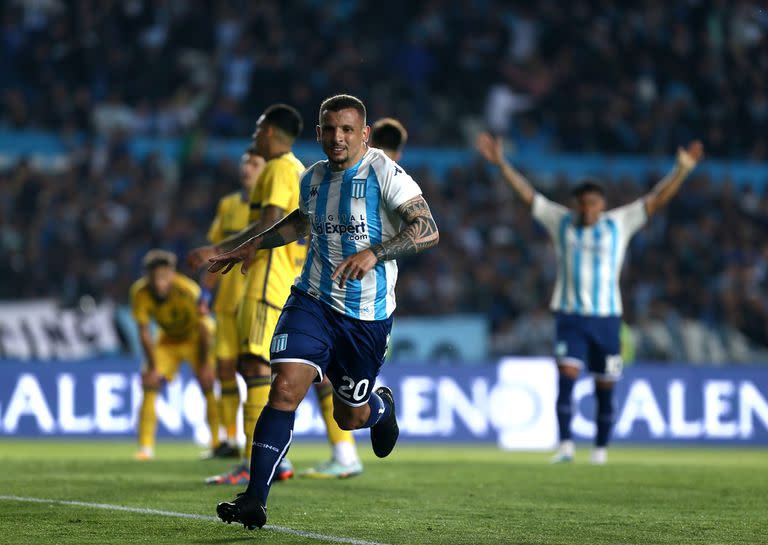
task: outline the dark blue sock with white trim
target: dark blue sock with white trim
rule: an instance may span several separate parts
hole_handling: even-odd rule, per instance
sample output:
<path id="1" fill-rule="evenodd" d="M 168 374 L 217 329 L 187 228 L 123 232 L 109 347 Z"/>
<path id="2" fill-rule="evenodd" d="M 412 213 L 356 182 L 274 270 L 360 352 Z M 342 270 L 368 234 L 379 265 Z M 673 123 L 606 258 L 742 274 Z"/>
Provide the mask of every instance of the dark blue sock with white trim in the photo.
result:
<path id="1" fill-rule="evenodd" d="M 595 447 L 607 447 L 612 429 L 614 413 L 613 404 L 613 388 L 596 388 L 595 392 L 597 403 L 597 416 L 596 420 L 597 428 L 597 432 L 595 442 Z"/>
<path id="2" fill-rule="evenodd" d="M 572 398 L 572 394 L 575 380 L 563 374 L 560 374 L 558 383 L 559 385 L 558 395 L 556 403 L 556 411 L 558 423 L 560 441 L 571 440 Z"/>
<path id="3" fill-rule="evenodd" d="M 271 485 L 279 464 L 288 451 L 292 440 L 295 415 L 295 411 L 285 411 L 277 410 L 268 405 L 263 410 L 256 424 L 253 437 L 253 446 L 250 464 L 250 481 L 245 493 L 256 497 L 265 506 Z"/>
<path id="4" fill-rule="evenodd" d="M 382 420 L 388 418 L 391 412 L 391 405 L 383 399 L 376 393 L 372 392 L 369 399 L 368 404 L 370 408 L 370 415 L 363 427 L 366 428 L 370 428 Z"/>

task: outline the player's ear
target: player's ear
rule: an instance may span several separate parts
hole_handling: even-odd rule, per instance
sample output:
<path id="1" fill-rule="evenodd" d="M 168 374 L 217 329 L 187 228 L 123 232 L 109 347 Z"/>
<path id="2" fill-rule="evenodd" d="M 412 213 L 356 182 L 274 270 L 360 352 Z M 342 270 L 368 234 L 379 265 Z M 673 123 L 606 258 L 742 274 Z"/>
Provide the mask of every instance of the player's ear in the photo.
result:
<path id="1" fill-rule="evenodd" d="M 366 125 L 363 130 L 362 137 L 363 135 L 363 141 L 367 144 L 369 141 L 369 139 L 371 128 L 369 125 Z"/>
<path id="2" fill-rule="evenodd" d="M 318 143 L 321 143 L 321 129 L 320 125 L 317 125 L 316 128 L 316 139 Z"/>

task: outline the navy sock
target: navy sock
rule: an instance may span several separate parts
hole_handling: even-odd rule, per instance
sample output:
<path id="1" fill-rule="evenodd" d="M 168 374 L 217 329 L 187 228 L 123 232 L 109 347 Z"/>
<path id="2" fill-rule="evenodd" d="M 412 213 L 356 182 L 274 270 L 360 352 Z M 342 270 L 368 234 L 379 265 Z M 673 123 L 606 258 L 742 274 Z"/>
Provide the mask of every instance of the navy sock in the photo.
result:
<path id="1" fill-rule="evenodd" d="M 289 449 L 293 434 L 295 411 L 283 411 L 277 410 L 267 405 L 263 410 L 256 424 L 253 437 L 253 446 L 250 464 L 250 481 L 245 494 L 252 495 L 258 498 L 262 505 L 266 505 L 267 496 L 278 465 Z"/>
<path id="2" fill-rule="evenodd" d="M 365 428 L 369 428 L 377 424 L 380 420 L 388 418 L 391 411 L 391 406 L 376 393 L 372 392 L 369 399 L 368 404 L 370 408 L 370 415 L 363 427 Z"/>
<path id="3" fill-rule="evenodd" d="M 612 429 L 613 419 L 613 388 L 606 389 L 596 388 L 595 392 L 597 403 L 597 434 L 595 440 L 596 447 L 607 447 Z"/>
<path id="4" fill-rule="evenodd" d="M 559 429 L 559 436 L 561 441 L 569 440 L 572 438 L 571 431 L 572 407 L 572 394 L 575 380 L 563 374 L 559 374 L 559 386 L 558 395 L 556 403 L 556 411 Z"/>

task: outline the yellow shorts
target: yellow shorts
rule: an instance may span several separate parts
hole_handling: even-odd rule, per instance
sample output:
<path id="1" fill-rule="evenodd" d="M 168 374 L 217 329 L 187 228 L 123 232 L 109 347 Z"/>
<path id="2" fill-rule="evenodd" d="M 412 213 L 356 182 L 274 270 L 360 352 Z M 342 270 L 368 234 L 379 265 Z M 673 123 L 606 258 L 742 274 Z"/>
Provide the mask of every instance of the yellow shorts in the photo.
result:
<path id="1" fill-rule="evenodd" d="M 261 358 L 269 363 L 271 340 L 281 313 L 280 309 L 258 299 L 246 297 L 242 299 L 238 309 L 237 319 L 240 342 L 239 353 L 253 355 Z"/>
<path id="2" fill-rule="evenodd" d="M 178 372 L 179 368 L 183 362 L 187 362 L 196 374 L 201 367 L 199 335 L 196 334 L 187 340 L 177 341 L 168 339 L 161 336 L 155 345 L 155 355 L 156 371 L 169 382 L 173 380 Z M 213 336 L 216 325 L 212 318 L 206 316 L 204 324 L 209 333 Z M 209 354 L 207 363 L 212 366 L 214 365 L 213 354 Z"/>
<path id="3" fill-rule="evenodd" d="M 222 313 L 216 314 L 215 357 L 220 360 L 232 360 L 236 359 L 239 353 L 237 313 Z"/>

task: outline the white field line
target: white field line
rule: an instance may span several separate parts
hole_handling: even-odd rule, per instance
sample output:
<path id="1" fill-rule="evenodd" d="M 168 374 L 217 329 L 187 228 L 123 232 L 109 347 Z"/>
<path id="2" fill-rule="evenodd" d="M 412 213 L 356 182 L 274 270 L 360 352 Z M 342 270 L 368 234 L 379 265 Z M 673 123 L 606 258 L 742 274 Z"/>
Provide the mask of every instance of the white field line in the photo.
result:
<path id="1" fill-rule="evenodd" d="M 214 522 L 221 522 L 217 517 L 212 516 L 127 506 L 69 500 L 63 500 L 7 495 L 0 495 L 0 501 L 8 501 L 73 506 L 151 515 L 175 518 L 182 518 Z M 327 535 L 271 525 L 266 525 L 262 529 L 320 541 L 353 545 L 388 545 L 383 543 L 364 540 Z"/>

